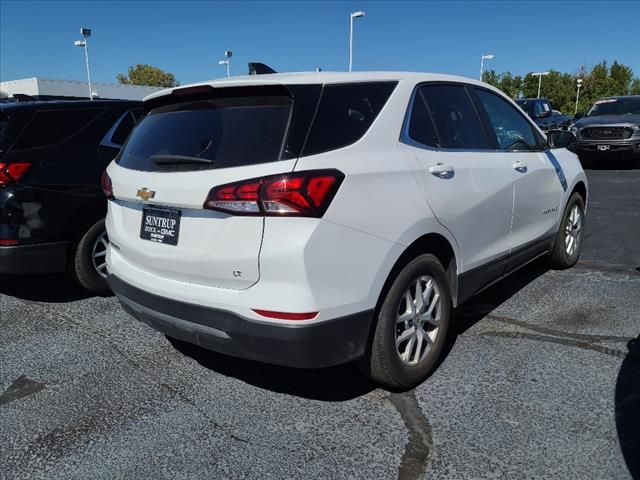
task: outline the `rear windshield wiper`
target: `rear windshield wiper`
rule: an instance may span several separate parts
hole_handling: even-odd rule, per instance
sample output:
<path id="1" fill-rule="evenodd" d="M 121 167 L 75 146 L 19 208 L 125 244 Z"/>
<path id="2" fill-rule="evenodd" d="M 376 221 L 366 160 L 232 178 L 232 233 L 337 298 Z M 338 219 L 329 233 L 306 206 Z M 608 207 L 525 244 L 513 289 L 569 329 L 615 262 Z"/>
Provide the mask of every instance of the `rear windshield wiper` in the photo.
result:
<path id="1" fill-rule="evenodd" d="M 195 163 L 198 164 L 214 164 L 213 160 L 205 158 L 181 155 L 167 154 L 154 154 L 148 158 L 158 165 L 181 164 Z"/>

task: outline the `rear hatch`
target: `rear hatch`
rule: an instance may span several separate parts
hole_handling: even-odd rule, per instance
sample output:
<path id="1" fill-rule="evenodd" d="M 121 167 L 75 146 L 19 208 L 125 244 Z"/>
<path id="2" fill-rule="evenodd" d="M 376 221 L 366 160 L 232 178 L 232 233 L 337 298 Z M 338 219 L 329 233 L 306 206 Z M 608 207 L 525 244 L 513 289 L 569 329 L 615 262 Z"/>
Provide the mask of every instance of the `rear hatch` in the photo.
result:
<path id="1" fill-rule="evenodd" d="M 203 205 L 211 189 L 219 185 L 261 176 L 291 172 L 304 142 L 321 90 L 321 85 L 284 86 L 215 87 L 206 86 L 175 89 L 172 94 L 150 100 L 145 106 L 149 113 L 135 129 L 108 172 L 112 182 L 114 199 L 110 204 L 109 234 L 120 255 L 133 266 L 163 277 L 194 284 L 235 289 L 247 288 L 259 280 L 259 257 L 264 225 L 264 217 L 235 215 L 204 209 Z"/>

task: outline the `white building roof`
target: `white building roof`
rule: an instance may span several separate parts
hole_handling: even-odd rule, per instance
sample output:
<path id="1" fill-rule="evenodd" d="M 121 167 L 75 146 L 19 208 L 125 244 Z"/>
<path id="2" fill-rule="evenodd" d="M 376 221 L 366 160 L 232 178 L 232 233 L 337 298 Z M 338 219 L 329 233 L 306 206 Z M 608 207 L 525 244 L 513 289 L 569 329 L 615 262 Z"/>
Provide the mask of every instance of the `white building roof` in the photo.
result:
<path id="1" fill-rule="evenodd" d="M 89 90 L 88 82 L 82 81 L 45 79 L 33 77 L 24 79 L 0 82 L 0 97 L 11 97 L 16 94 L 22 94 L 34 96 L 88 97 Z M 92 89 L 95 98 L 112 99 L 140 100 L 153 93 L 164 89 L 160 87 L 154 87 L 105 83 L 92 83 Z"/>

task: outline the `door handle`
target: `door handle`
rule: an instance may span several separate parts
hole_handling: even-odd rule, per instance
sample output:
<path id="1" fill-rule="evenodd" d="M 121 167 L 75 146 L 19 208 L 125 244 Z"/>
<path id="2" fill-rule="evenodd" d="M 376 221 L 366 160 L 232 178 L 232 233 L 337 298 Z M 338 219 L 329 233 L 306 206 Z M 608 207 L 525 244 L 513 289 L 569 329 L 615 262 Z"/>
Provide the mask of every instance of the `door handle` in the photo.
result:
<path id="1" fill-rule="evenodd" d="M 446 165 L 441 163 L 437 163 L 437 164 L 429 167 L 428 169 L 429 173 L 437 177 L 442 178 L 451 178 L 454 174 L 454 167 L 450 165 Z"/>
<path id="2" fill-rule="evenodd" d="M 519 161 L 517 161 L 512 164 L 513 169 L 521 173 L 526 173 L 528 169 L 527 165 L 525 162 Z"/>

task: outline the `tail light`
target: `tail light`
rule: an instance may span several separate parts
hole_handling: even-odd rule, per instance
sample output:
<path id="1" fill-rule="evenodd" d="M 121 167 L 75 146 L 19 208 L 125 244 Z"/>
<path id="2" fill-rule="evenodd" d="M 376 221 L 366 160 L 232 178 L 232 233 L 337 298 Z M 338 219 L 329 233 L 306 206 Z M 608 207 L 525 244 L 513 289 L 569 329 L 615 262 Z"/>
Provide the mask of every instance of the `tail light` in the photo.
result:
<path id="1" fill-rule="evenodd" d="M 26 162 L 17 162 L 15 163 L 0 163 L 0 185 L 6 185 L 12 183 L 18 182 L 31 165 L 30 163 Z"/>
<path id="2" fill-rule="evenodd" d="M 315 318 L 318 314 L 318 312 L 297 313 L 279 312 L 265 310 L 253 309 L 252 310 L 259 315 L 269 318 L 284 320 L 309 320 Z"/>
<path id="3" fill-rule="evenodd" d="M 322 217 L 330 204 L 344 178 L 344 174 L 336 170 L 316 170 L 263 177 L 222 185 L 211 189 L 202 208 L 221 211 L 238 215 L 271 216 L 291 216 Z"/>
<path id="4" fill-rule="evenodd" d="M 102 175 L 101 182 L 102 191 L 107 199 L 112 199 L 113 197 L 113 191 L 112 182 L 109 176 L 105 170 Z"/>

